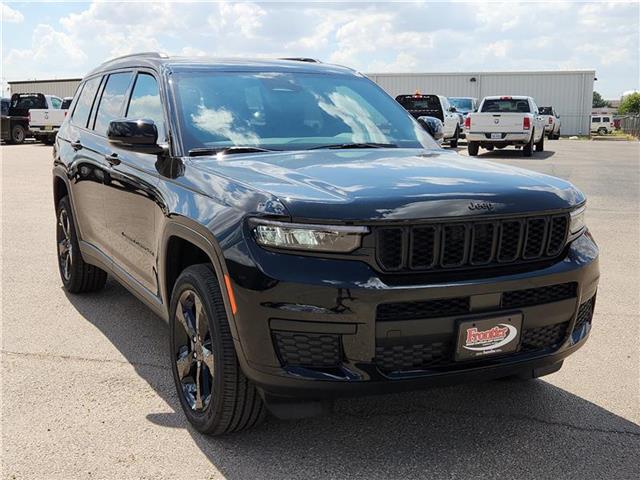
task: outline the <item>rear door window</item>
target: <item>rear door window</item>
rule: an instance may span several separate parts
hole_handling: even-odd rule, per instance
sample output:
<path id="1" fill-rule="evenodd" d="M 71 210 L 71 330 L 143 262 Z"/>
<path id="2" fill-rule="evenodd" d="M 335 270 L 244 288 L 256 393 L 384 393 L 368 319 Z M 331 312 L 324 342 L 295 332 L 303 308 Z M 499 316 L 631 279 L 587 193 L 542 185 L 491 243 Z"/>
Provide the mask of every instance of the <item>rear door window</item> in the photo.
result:
<path id="1" fill-rule="evenodd" d="M 102 93 L 95 120 L 94 129 L 96 133 L 105 136 L 110 122 L 123 116 L 123 110 L 127 92 L 132 78 L 132 72 L 110 74 Z"/>
<path id="2" fill-rule="evenodd" d="M 602 120 L 602 122 L 610 122 L 610 118 L 608 117 L 603 117 Z"/>
<path id="3" fill-rule="evenodd" d="M 137 76 L 125 118 L 142 119 L 149 119 L 154 121 L 158 131 L 158 141 L 163 142 L 165 138 L 164 118 L 157 80 L 151 75 L 146 73 L 141 73 Z"/>
<path id="4" fill-rule="evenodd" d="M 601 121 L 600 117 L 594 117 L 593 119 L 592 117 L 592 122 L 595 123 L 600 123 Z"/>
<path id="5" fill-rule="evenodd" d="M 489 113 L 530 113 L 529 102 L 525 99 L 486 99 L 483 104 L 481 111 Z"/>
<path id="6" fill-rule="evenodd" d="M 81 127 L 86 127 L 94 102 L 95 97 L 99 87 L 102 77 L 95 77 L 85 82 L 73 112 L 71 120 L 71 123 Z"/>

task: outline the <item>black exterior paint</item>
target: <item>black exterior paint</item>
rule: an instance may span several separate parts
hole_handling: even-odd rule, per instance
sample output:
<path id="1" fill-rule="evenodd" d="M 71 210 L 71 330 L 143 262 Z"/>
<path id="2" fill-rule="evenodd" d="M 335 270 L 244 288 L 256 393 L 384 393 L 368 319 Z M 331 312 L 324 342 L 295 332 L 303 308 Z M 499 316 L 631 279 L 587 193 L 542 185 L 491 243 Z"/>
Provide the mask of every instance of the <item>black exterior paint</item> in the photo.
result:
<path id="1" fill-rule="evenodd" d="M 136 56 L 108 63 L 89 74 L 87 78 L 115 71 L 145 71 L 158 79 L 171 141 L 167 154 L 140 153 L 110 142 L 86 128 L 65 121 L 57 136 L 54 158 L 54 193 L 59 197 L 66 188 L 71 199 L 84 258 L 108 271 L 166 321 L 172 286 L 167 284 L 167 249 L 171 238 L 179 237 L 205 251 L 220 279 L 228 273 L 239 309 L 233 316 L 225 288 L 225 301 L 238 357 L 246 375 L 262 388 L 265 396 L 318 398 L 330 395 L 400 390 L 432 384 L 502 376 L 515 373 L 537 375 L 554 370 L 562 360 L 585 342 L 589 329 L 571 335 L 554 351 L 534 352 L 451 366 L 445 371 L 428 370 L 394 375 L 383 374 L 373 363 L 376 344 L 398 329 L 408 341 L 430 335 L 452 335 L 458 318 L 445 317 L 421 321 L 396 322 L 393 326 L 375 320 L 377 304 L 468 296 L 473 306 L 472 314 L 502 313 L 498 304 L 501 292 L 569 282 L 578 283 L 577 298 L 545 305 L 522 308 L 525 328 L 575 321 L 578 306 L 595 295 L 599 275 L 597 246 L 588 232 L 571 242 L 554 261 L 514 269 L 403 276 L 380 272 L 372 255 L 371 241 L 365 237 L 363 248 L 347 255 L 284 253 L 259 247 L 253 239 L 246 219 L 257 216 L 286 221 L 374 226 L 418 223 L 426 220 L 488 218 L 544 212 L 567 212 L 585 202 L 585 196 L 569 183 L 553 177 L 463 157 L 444 150 L 388 149 L 342 151 L 325 150 L 233 155 L 223 157 L 185 157 L 182 149 L 171 83 L 172 71 L 205 68 L 223 71 L 310 71 L 336 75 L 355 75 L 347 68 L 291 61 L 224 61 L 213 63 L 203 60 L 167 59 L 151 56 Z M 283 367 L 271 340 L 274 330 L 333 333 L 341 336 L 344 363 L 332 370 Z M 489 203 L 491 208 L 474 208 Z"/>

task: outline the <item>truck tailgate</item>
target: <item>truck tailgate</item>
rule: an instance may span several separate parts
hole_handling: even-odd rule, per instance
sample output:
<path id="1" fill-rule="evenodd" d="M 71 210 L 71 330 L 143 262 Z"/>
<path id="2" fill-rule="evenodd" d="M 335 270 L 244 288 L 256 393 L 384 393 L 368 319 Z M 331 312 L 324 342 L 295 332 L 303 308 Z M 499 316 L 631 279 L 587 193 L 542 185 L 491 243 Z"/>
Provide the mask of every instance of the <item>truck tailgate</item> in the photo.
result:
<path id="1" fill-rule="evenodd" d="M 65 118 L 67 110 L 57 109 L 32 109 L 29 113 L 30 118 L 29 123 L 30 127 L 37 127 L 46 126 L 59 127 L 63 122 Z"/>
<path id="2" fill-rule="evenodd" d="M 523 120 L 526 114 L 520 113 L 475 113 L 471 115 L 471 122 L 470 131 L 475 132 L 484 132 L 488 133 L 495 132 L 505 133 L 514 132 L 523 132 Z"/>

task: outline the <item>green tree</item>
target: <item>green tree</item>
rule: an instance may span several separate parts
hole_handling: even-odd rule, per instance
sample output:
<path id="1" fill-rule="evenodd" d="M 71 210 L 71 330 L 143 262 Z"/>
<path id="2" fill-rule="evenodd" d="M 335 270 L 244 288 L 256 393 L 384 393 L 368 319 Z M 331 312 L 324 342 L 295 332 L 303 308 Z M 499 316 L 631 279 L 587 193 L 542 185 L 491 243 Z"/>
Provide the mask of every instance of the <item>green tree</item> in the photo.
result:
<path id="1" fill-rule="evenodd" d="M 635 92 L 625 96 L 622 100 L 618 109 L 618 114 L 640 114 L 640 92 Z"/>
<path id="2" fill-rule="evenodd" d="M 593 95 L 592 106 L 594 108 L 599 108 L 608 107 L 609 105 L 602 97 L 597 91 L 593 91 Z"/>

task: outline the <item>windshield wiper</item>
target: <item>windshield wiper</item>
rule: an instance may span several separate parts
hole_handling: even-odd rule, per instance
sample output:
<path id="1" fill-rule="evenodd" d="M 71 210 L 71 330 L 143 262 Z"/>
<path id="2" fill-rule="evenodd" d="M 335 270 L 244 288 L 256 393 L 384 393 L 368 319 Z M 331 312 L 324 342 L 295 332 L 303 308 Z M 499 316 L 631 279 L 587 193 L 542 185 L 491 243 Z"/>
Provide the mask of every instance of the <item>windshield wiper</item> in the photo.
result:
<path id="1" fill-rule="evenodd" d="M 196 148 L 188 150 L 188 156 L 194 157 L 195 156 L 204 156 L 215 155 L 219 153 L 227 154 L 246 153 L 250 153 L 271 152 L 278 151 L 273 149 L 268 149 L 260 147 L 250 146 L 227 146 L 229 147 L 211 148 Z"/>
<path id="2" fill-rule="evenodd" d="M 336 144 L 320 145 L 312 147 L 307 150 L 324 149 L 354 149 L 377 148 L 395 148 L 399 147 L 395 144 L 389 143 L 344 143 L 340 144 Z"/>

